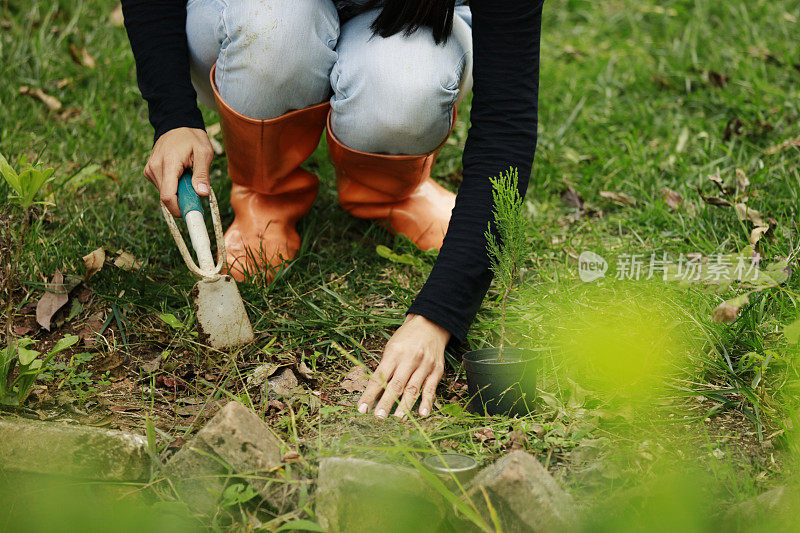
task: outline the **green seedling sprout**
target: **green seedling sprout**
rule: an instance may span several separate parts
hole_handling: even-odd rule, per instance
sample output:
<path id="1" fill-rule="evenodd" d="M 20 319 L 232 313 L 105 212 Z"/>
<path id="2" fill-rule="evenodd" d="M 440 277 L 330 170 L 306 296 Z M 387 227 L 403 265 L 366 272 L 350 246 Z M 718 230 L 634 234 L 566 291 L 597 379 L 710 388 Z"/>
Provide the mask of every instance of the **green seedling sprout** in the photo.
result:
<path id="1" fill-rule="evenodd" d="M 9 201 L 20 206 L 26 214 L 30 207 L 35 204 L 53 205 L 39 199 L 45 186 L 52 181 L 54 169 L 50 168 L 44 168 L 41 164 L 31 165 L 25 157 L 20 157 L 19 165 L 20 171 L 15 171 L 4 156 L 0 153 L 0 175 L 12 190 L 12 194 L 8 197 Z"/>
<path id="2" fill-rule="evenodd" d="M 496 177 L 490 178 L 494 207 L 494 224 L 496 232 L 492 230 L 491 221 L 485 234 L 491 270 L 494 274 L 495 281 L 500 290 L 499 301 L 501 316 L 501 326 L 498 362 L 502 361 L 503 343 L 505 336 L 508 299 L 526 254 L 526 237 L 525 230 L 527 222 L 523 213 L 523 200 L 518 189 L 518 173 L 516 168 L 511 168 Z"/>

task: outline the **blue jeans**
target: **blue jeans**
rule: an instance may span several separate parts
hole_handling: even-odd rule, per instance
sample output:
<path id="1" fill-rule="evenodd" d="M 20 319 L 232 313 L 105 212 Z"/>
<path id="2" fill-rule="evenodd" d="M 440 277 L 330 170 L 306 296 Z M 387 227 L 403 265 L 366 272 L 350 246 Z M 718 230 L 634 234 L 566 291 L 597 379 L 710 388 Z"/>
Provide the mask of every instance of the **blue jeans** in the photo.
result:
<path id="1" fill-rule="evenodd" d="M 213 96 L 208 80 L 211 67 L 217 62 L 216 82 L 222 98 L 236 111 L 256 119 L 274 118 L 294 109 L 301 109 L 321 102 L 331 96 L 333 134 L 347 147 L 365 152 L 395 154 L 423 154 L 432 151 L 444 140 L 450 130 L 452 106 L 470 91 L 472 62 L 471 15 L 467 6 L 457 6 L 453 34 L 445 44 L 435 45 L 429 29 L 424 28 L 409 36 L 400 34 L 385 38 L 373 35 L 370 26 L 378 10 L 360 14 L 340 26 L 338 13 L 331 0 L 189 0 L 187 4 L 187 32 L 192 68 L 192 79 L 201 101 L 214 108 Z"/>

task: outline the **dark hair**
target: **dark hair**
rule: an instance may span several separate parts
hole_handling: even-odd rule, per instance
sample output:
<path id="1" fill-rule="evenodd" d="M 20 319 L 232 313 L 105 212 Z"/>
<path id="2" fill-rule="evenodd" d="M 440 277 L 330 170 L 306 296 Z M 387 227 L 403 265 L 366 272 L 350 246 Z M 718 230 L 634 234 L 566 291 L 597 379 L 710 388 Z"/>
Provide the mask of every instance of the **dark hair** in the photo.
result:
<path id="1" fill-rule="evenodd" d="M 364 10 L 383 8 L 371 27 L 375 34 L 385 38 L 401 32 L 409 36 L 421 27 L 429 27 L 432 31 L 435 44 L 446 42 L 452 30 L 455 4 L 455 0 L 371 0 L 364 6 Z"/>

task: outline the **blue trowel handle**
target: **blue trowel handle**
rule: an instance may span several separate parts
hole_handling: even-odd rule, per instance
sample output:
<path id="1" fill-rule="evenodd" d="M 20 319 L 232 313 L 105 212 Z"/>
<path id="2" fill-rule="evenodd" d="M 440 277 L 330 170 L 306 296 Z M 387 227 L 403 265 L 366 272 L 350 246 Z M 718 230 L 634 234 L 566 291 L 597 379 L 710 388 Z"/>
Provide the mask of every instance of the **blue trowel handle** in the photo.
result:
<path id="1" fill-rule="evenodd" d="M 202 216 L 203 211 L 200 199 L 193 187 L 192 182 L 192 174 L 190 170 L 186 170 L 179 179 L 177 194 L 181 215 L 185 218 L 190 211 L 199 211 Z"/>
<path id="2" fill-rule="evenodd" d="M 214 272 L 214 263 L 209 236 L 205 224 L 203 211 L 200 199 L 192 184 L 192 174 L 190 170 L 186 170 L 179 180 L 177 194 L 180 210 L 183 218 L 186 223 L 192 245 L 195 251 L 200 269 L 205 272 Z"/>

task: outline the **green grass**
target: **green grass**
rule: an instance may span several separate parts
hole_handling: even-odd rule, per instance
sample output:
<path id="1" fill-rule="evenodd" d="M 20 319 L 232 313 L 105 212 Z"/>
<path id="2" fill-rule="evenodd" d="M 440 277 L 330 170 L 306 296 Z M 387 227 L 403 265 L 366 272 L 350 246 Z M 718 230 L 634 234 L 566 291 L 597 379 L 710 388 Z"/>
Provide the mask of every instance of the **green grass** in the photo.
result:
<path id="1" fill-rule="evenodd" d="M 0 295 L 10 303 L 15 324 L 22 323 L 55 269 L 82 276 L 82 256 L 102 245 L 109 253 L 124 249 L 143 261 L 143 269 L 131 273 L 108 265 L 88 283 L 93 294 L 73 318 L 52 333 L 34 336 L 44 346 L 82 327 L 98 311 L 108 323 L 98 344 L 70 353 L 24 408 L 69 413 L 86 422 L 143 430 L 146 416 L 155 421 L 161 445 L 195 430 L 202 421 L 176 412 L 182 398 L 240 399 L 265 415 L 287 443 L 309 459 L 342 453 L 403 457 L 406 449 L 457 449 L 487 461 L 507 450 L 511 429 L 522 429 L 528 437 L 525 446 L 589 504 L 601 504 L 621 486 L 648 498 L 646 479 L 658 479 L 663 466 L 696 460 L 710 499 L 728 505 L 795 475 L 790 418 L 797 418 L 797 347 L 788 345 L 781 329 L 797 318 L 800 283 L 796 274 L 780 287 L 753 294 L 734 323 L 712 323 L 712 308 L 740 291 L 607 280 L 600 288 L 579 282 L 575 259 L 584 250 L 594 250 L 612 263 L 621 253 L 734 254 L 747 246 L 751 226 L 737 219 L 733 209 L 707 205 L 699 195 L 721 196 L 708 176 L 717 173 L 731 187 L 738 167 L 748 176 L 747 204 L 770 219 L 771 233 L 758 244 L 765 264 L 783 257 L 796 264 L 800 185 L 800 149 L 796 145 L 774 152 L 769 149 L 800 135 L 800 9 L 794 1 L 559 2 L 546 4 L 542 48 L 539 144 L 527 200 L 530 247 L 516 341 L 567 346 L 573 358 L 547 360 L 541 382 L 542 410 L 524 420 L 488 419 L 464 413 L 457 353 L 440 388 L 437 415 L 417 428 L 356 418 L 339 384 L 351 365 L 341 351 L 372 364 L 424 280 L 435 258 L 372 224 L 349 217 L 336 203 L 334 175 L 323 143 L 305 165 L 321 176 L 320 195 L 301 224 L 302 252 L 268 287 L 259 278 L 240 286 L 260 341 L 233 357 L 210 352 L 196 342 L 188 294 L 192 283 L 161 218 L 154 189 L 140 174 L 153 141 L 124 30 L 107 22 L 114 2 L 92 0 L 27 2 L 0 0 L 0 150 L 14 165 L 21 154 L 55 168 L 56 180 L 65 180 L 88 165 L 97 165 L 52 193 L 55 206 L 36 210 L 29 232 L 18 236 L 21 213 L 2 199 Z M 284 410 L 268 409 L 258 389 L 245 385 L 254 368 L 268 361 L 291 365 L 302 360 L 316 372 L 305 393 L 284 400 Z M 455 132 L 442 152 L 433 174 L 447 187 L 457 188 L 469 114 L 464 105 Z M 666 364 L 640 367 L 663 378 L 651 390 L 626 386 L 619 376 L 640 377 L 631 359 L 644 353 L 665 354 Z M 469 344 L 477 348 L 492 342 L 499 322 L 488 299 L 472 330 Z M 225 158 L 217 157 L 211 176 L 226 226 L 232 220 Z M 20 86 L 40 88 L 80 114 L 66 122 L 30 96 L 18 94 Z M 414 266 L 389 261 L 375 252 L 379 244 L 420 259 Z M 97 61 L 94 70 L 73 63 L 68 45 L 86 48 Z M 570 186 L 586 201 L 586 212 L 578 214 L 559 197 Z M 630 195 L 637 205 L 622 207 L 600 196 L 601 190 Z M 670 209 L 661 196 L 665 186 L 684 197 L 679 210 Z M 493 426 L 497 439 L 481 442 L 472 434 L 481 427 Z M 650 350 L 651 331 L 667 332 L 670 342 Z M 632 497 L 619 508 L 649 513 L 647 505 Z M 593 329 L 598 316 L 609 320 L 612 339 Z M 174 330 L 158 316 L 173 313 L 183 325 Z M 69 363 L 79 351 L 94 354 L 89 363 Z M 159 368 L 151 373 L 141 367 L 158 356 Z M 622 528 L 615 518 L 602 519 L 603 527 Z M 722 445 L 724 461 L 708 454 Z M 108 411 L 114 404 L 132 405 L 129 410 Z M 208 125 L 219 119 L 205 110 Z M 9 191 L 0 181 L 0 199 Z M 702 520 L 691 527 L 709 529 Z"/>

